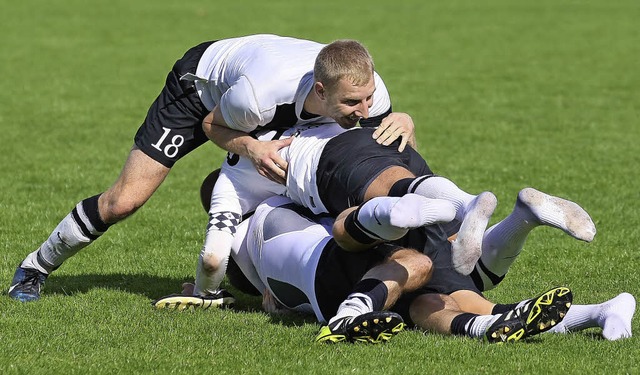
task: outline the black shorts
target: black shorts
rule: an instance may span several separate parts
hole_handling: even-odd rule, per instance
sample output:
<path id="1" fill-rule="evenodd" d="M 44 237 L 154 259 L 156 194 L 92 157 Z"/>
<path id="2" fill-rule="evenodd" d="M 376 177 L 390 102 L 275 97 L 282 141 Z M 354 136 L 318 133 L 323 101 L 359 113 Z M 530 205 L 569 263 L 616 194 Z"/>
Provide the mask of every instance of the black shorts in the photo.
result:
<path id="1" fill-rule="evenodd" d="M 202 121 L 209 112 L 200 99 L 192 81 L 180 81 L 180 77 L 187 73 L 195 73 L 199 61 L 204 52 L 214 42 L 210 41 L 201 44 L 188 50 L 182 58 L 176 62 L 167 77 L 165 86 L 151 106 L 143 123 L 138 130 L 134 139 L 135 145 L 147 155 L 170 169 L 176 161 L 209 140 L 202 130 Z"/>
<path id="2" fill-rule="evenodd" d="M 423 253 L 431 259 L 433 266 L 433 271 L 432 276 L 426 285 L 413 292 L 402 295 L 391 310 L 400 314 L 408 325 L 414 325 L 409 314 L 409 306 L 418 295 L 425 294 L 443 294 L 447 295 L 460 290 L 467 290 L 472 291 L 482 296 L 482 294 L 471 277 L 459 274 L 452 266 L 451 253 L 451 245 L 442 226 L 438 225 L 432 225 L 427 227 L 412 230 L 399 242 L 406 247 L 417 249 L 423 249 Z"/>
<path id="3" fill-rule="evenodd" d="M 417 152 L 410 147 L 406 147 L 402 153 L 398 151 L 400 139 L 388 146 L 379 145 L 371 136 L 376 129 L 368 128 L 362 128 L 345 132 L 331 139 L 324 148 L 319 160 L 316 176 L 321 200 L 331 215 L 337 215 L 345 209 L 363 203 L 365 192 L 373 180 L 385 170 L 392 166 L 398 166 L 405 167 L 416 176 L 429 175 L 433 174 L 426 162 Z"/>
<path id="4" fill-rule="evenodd" d="M 328 319 L 336 315 L 339 306 L 353 290 L 355 286 L 370 269 L 379 264 L 402 247 L 392 244 L 380 244 L 373 248 L 359 252 L 351 252 L 341 249 L 332 238 L 326 245 L 318 262 L 315 278 L 315 289 L 317 301 L 323 316 Z"/>

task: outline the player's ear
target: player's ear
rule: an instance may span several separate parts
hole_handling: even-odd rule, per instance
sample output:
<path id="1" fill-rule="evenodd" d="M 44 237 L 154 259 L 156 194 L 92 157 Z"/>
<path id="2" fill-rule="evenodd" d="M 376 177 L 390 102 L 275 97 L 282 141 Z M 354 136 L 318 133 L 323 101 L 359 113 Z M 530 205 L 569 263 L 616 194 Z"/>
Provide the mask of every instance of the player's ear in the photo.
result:
<path id="1" fill-rule="evenodd" d="M 324 86 L 321 82 L 316 81 L 314 85 L 314 90 L 316 94 L 321 100 L 325 100 L 326 98 L 326 90 Z"/>

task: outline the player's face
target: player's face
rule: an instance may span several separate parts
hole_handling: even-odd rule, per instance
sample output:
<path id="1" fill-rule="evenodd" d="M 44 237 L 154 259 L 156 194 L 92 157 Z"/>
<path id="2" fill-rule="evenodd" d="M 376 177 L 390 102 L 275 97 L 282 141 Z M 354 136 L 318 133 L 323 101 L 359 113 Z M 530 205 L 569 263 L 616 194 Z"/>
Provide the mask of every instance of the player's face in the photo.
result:
<path id="1" fill-rule="evenodd" d="M 369 109 L 373 102 L 373 94 L 375 90 L 375 86 L 373 76 L 367 84 L 360 86 L 352 84 L 350 80 L 346 78 L 341 79 L 335 87 L 325 92 L 325 104 L 328 115 L 336 121 L 343 128 L 348 129 L 356 126 L 360 118 L 369 118 Z"/>

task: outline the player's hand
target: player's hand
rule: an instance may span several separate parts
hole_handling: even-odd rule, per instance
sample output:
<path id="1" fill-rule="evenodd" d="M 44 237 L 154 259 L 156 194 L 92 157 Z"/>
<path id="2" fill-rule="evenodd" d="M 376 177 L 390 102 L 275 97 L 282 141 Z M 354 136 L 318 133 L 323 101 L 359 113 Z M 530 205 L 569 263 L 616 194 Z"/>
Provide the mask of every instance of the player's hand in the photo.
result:
<path id="1" fill-rule="evenodd" d="M 287 314 L 291 312 L 276 300 L 272 295 L 269 290 L 270 289 L 265 289 L 263 296 L 262 306 L 264 311 L 270 314 Z"/>
<path id="2" fill-rule="evenodd" d="M 407 113 L 393 112 L 390 115 L 383 119 L 381 123 L 373 134 L 373 138 L 376 139 L 377 143 L 385 146 L 389 145 L 399 138 L 402 137 L 398 151 L 402 152 L 408 144 L 414 148 L 416 148 L 415 135 L 415 127 L 411 118 Z"/>
<path id="3" fill-rule="evenodd" d="M 247 150 L 249 159 L 251 160 L 259 174 L 271 180 L 284 185 L 286 184 L 286 176 L 288 164 L 278 153 L 279 150 L 290 145 L 293 139 L 292 137 L 283 140 L 263 141 L 254 142 Z"/>

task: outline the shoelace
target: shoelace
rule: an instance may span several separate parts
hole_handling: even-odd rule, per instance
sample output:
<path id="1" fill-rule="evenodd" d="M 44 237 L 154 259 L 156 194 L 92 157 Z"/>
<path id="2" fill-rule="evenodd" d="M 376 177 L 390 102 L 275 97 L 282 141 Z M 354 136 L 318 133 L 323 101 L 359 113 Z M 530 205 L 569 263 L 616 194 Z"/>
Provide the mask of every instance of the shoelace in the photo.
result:
<path id="1" fill-rule="evenodd" d="M 39 286 L 44 282 L 36 271 L 30 271 L 32 272 L 27 271 L 26 273 L 25 271 L 26 278 L 20 283 L 28 288 L 25 288 L 30 291 L 33 290 L 39 290 Z"/>

